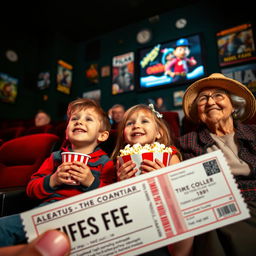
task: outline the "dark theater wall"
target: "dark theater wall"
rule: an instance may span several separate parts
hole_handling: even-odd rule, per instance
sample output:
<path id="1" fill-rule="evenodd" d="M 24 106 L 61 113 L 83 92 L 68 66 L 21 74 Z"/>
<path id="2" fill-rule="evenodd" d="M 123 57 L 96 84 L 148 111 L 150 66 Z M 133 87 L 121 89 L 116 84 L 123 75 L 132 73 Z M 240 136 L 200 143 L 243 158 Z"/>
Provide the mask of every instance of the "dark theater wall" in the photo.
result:
<path id="1" fill-rule="evenodd" d="M 97 64 L 100 72 L 100 68 L 104 66 L 112 66 L 112 57 L 130 52 L 134 52 L 137 59 L 139 49 L 159 43 L 174 40 L 194 34 L 200 34 L 202 37 L 205 62 L 207 74 L 220 71 L 218 60 L 216 40 L 216 33 L 221 30 L 245 23 L 250 22 L 254 23 L 254 17 L 251 8 L 231 5 L 218 1 L 211 3 L 207 1 L 199 1 L 198 3 L 174 10 L 160 15 L 158 21 L 153 22 L 148 19 L 142 21 L 111 32 L 98 37 L 86 42 L 74 42 L 62 36 L 56 35 L 50 39 L 41 40 L 28 38 L 21 40 L 5 40 L 0 42 L 1 49 L 0 68 L 0 72 L 6 73 L 19 79 L 17 102 L 10 104 L 0 102 L 0 119 L 16 119 L 21 118 L 28 119 L 32 117 L 37 109 L 42 108 L 46 109 L 52 116 L 56 120 L 64 118 L 65 113 L 68 102 L 78 97 L 81 97 L 83 93 L 97 89 L 101 89 L 101 103 L 105 111 L 115 103 L 121 103 L 127 107 L 142 102 L 151 97 L 170 97 L 170 106 L 172 106 L 172 95 L 174 91 L 187 88 L 188 84 L 176 86 L 172 86 L 144 92 L 133 91 L 116 95 L 112 95 L 111 90 L 111 76 L 107 77 L 99 77 L 99 84 L 92 84 L 85 78 L 85 70 L 91 64 Z M 56 90 L 57 62 L 60 58 L 73 66 L 73 82 L 70 95 L 66 95 Z M 49 70 L 51 74 L 51 84 L 49 88 L 43 91 L 39 91 L 36 87 L 36 82 L 38 73 L 45 70 Z M 153 36 L 151 41 L 143 45 L 136 42 L 136 33 L 143 28 L 148 28 L 152 30 Z M 5 57 L 4 52 L 9 48 L 16 50 L 20 57 L 18 62 L 14 63 L 8 61 Z M 182 29 L 177 29 L 174 24 L 179 18 L 184 18 L 188 21 L 186 27 Z M 137 75 L 137 66 L 136 64 L 135 75 Z"/>

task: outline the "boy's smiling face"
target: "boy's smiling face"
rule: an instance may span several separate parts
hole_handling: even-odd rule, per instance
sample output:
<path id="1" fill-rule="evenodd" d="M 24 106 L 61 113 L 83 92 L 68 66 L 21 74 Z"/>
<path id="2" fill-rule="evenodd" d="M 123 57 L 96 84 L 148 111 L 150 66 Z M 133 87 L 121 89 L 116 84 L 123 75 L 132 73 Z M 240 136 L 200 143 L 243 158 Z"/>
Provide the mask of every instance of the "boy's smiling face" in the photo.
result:
<path id="1" fill-rule="evenodd" d="M 81 147 L 87 146 L 91 147 L 93 151 L 96 146 L 102 141 L 106 140 L 105 136 L 108 136 L 108 132 L 102 131 L 101 126 L 102 126 L 102 122 L 99 115 L 94 108 L 86 108 L 88 109 L 83 109 L 73 112 L 69 120 L 66 131 L 66 136 L 72 145 L 72 147 Z"/>

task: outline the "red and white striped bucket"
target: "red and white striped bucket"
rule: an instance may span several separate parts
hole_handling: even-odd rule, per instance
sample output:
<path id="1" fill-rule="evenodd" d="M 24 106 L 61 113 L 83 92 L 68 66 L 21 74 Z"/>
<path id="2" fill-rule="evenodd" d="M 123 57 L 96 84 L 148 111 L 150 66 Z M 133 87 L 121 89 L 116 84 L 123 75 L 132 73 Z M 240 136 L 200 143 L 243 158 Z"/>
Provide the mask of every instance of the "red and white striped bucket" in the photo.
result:
<path id="1" fill-rule="evenodd" d="M 75 152 L 63 152 L 62 154 L 61 152 L 62 158 L 62 162 L 71 162 L 76 161 L 83 162 L 84 164 L 88 164 L 87 163 L 89 159 L 90 158 L 92 158 L 89 155 Z"/>
<path id="2" fill-rule="evenodd" d="M 83 163 L 87 165 L 88 161 L 91 157 L 89 155 L 81 153 L 73 152 L 63 152 L 61 153 L 62 157 L 62 162 L 69 162 L 78 161 Z M 79 185 L 79 182 L 76 181 L 71 178 L 68 178 L 72 180 L 73 180 L 73 184 L 71 185 Z"/>
<path id="3" fill-rule="evenodd" d="M 141 162 L 145 159 L 147 159 L 153 161 L 156 159 L 160 160 L 165 166 L 168 166 L 170 162 L 171 158 L 171 153 L 165 152 L 161 153 L 157 152 L 147 152 L 145 153 L 139 154 L 127 155 L 120 157 L 119 158 L 120 163 L 122 164 L 126 162 L 132 160 L 136 165 L 135 169 L 136 167 L 138 170 L 139 171 L 135 173 L 135 177 L 136 176 L 140 175 L 141 171 L 140 168 Z"/>

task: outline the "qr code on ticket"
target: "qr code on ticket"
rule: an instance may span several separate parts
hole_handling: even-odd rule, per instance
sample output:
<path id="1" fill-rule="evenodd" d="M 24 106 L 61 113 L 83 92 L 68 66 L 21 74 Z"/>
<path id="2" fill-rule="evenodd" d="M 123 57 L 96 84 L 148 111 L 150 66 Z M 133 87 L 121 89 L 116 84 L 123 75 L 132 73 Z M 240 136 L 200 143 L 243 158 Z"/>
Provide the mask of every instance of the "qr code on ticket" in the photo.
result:
<path id="1" fill-rule="evenodd" d="M 211 160 L 207 162 L 204 162 L 203 164 L 204 168 L 207 175 L 208 176 L 215 174 L 220 172 L 220 169 L 216 160 L 214 159 L 215 160 Z"/>

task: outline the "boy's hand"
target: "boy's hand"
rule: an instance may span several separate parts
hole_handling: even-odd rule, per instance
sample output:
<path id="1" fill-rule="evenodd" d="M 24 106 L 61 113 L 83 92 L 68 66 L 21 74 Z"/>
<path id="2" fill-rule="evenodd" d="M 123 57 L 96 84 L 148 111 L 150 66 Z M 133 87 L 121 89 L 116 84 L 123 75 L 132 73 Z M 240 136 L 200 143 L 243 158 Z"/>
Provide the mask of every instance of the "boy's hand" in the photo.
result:
<path id="1" fill-rule="evenodd" d="M 54 188 L 55 187 L 64 184 L 68 184 L 68 185 L 72 184 L 72 181 L 68 179 L 71 177 L 71 176 L 68 171 L 69 170 L 71 169 L 72 163 L 70 162 L 64 162 L 59 166 L 58 167 L 56 171 L 52 176 L 51 174 L 50 183 L 50 187 Z"/>
<path id="2" fill-rule="evenodd" d="M 92 173 L 89 167 L 83 163 L 82 163 L 78 161 L 74 161 L 71 166 L 71 167 L 68 172 L 70 174 L 71 178 L 78 182 L 84 186 L 89 187 L 93 182 L 95 178 Z"/>
<path id="3" fill-rule="evenodd" d="M 135 173 L 139 170 L 137 169 L 133 169 L 137 166 L 136 165 L 132 160 L 128 161 L 122 165 L 120 164 L 119 160 L 117 160 L 116 166 L 117 172 L 118 181 L 119 180 L 123 180 L 128 179 L 135 175 Z"/>

